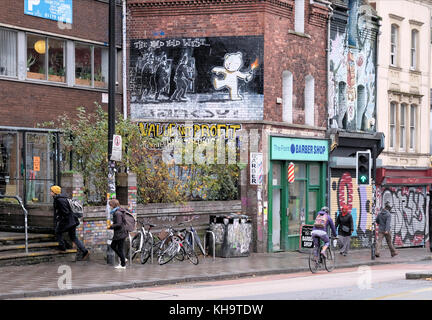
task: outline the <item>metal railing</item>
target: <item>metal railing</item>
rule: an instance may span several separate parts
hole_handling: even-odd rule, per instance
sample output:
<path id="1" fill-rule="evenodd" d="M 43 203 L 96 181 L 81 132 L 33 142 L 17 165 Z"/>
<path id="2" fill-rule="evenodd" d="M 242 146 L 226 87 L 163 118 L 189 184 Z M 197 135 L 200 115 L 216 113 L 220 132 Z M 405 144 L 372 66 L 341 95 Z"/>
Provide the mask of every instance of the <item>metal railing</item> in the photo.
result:
<path id="1" fill-rule="evenodd" d="M 27 255 L 28 253 L 28 212 L 25 208 L 23 203 L 20 197 L 18 196 L 14 196 L 0 195 L 0 199 L 7 198 L 13 199 L 17 200 L 21 207 L 24 212 L 24 217 L 25 221 L 24 225 L 25 231 L 25 251 Z"/>

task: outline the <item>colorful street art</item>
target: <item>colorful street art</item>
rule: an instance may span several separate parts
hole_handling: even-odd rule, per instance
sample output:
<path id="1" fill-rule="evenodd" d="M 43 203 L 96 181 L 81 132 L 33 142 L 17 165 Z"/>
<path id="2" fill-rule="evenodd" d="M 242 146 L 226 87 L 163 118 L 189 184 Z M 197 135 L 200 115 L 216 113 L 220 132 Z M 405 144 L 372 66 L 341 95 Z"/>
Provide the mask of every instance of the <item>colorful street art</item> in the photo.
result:
<path id="1" fill-rule="evenodd" d="M 223 120 L 227 119 L 236 120 L 263 120 L 263 36 L 247 36 L 245 37 L 232 37 L 157 39 L 131 40 L 131 46 L 129 79 L 130 93 L 131 118 L 136 120 L 153 119 Z"/>
<path id="2" fill-rule="evenodd" d="M 332 127 L 353 130 L 358 130 L 370 132 L 376 131 L 375 121 L 376 111 L 376 94 L 375 90 L 376 74 L 376 26 L 372 23 L 370 18 L 373 14 L 370 5 L 361 4 L 362 0 L 349 0 L 350 9 L 347 29 L 332 27 L 330 38 L 329 69 L 329 82 L 328 93 L 329 115 Z"/>
<path id="3" fill-rule="evenodd" d="M 392 207 L 392 224 L 391 228 L 392 236 L 395 246 L 400 247 L 423 246 L 428 239 L 427 216 L 426 218 L 429 199 L 427 195 L 429 192 L 425 186 L 417 187 L 398 186 L 396 187 L 387 187 L 378 189 L 381 208 L 388 200 Z"/>
<path id="4" fill-rule="evenodd" d="M 347 171 L 341 170 L 332 170 L 331 185 L 331 199 L 330 208 L 332 217 L 335 221 L 343 205 L 347 205 L 352 215 L 354 223 L 354 231 L 352 235 L 355 238 L 352 243 L 353 246 L 366 247 L 370 246 L 370 234 L 372 227 L 372 217 L 371 213 L 372 207 L 372 186 L 361 185 L 357 185 L 355 177 L 355 171 L 351 170 Z"/>

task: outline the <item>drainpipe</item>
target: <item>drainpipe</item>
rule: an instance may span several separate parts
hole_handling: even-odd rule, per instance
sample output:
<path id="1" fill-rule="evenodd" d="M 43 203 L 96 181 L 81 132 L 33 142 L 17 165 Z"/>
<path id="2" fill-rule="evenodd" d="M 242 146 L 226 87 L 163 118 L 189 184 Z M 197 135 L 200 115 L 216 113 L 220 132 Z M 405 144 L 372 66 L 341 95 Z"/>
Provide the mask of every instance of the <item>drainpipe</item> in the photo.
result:
<path id="1" fill-rule="evenodd" d="M 123 117 L 125 121 L 127 118 L 127 76 L 126 55 L 127 48 L 126 46 L 127 38 L 126 40 L 127 28 L 126 22 L 127 17 L 126 6 L 126 0 L 122 0 L 122 37 L 123 41 L 122 48 L 122 65 L 123 97 Z"/>
<path id="2" fill-rule="evenodd" d="M 330 32 L 331 18 L 332 20 L 334 10 L 333 9 L 330 2 L 326 3 L 328 8 L 330 12 L 327 23 L 327 47 L 326 51 L 327 55 L 326 63 L 327 75 L 326 106 L 326 112 L 327 116 L 329 116 L 329 95 L 328 90 L 329 92 L 330 76 L 329 68 L 330 64 Z M 327 206 L 330 208 L 331 199 L 330 198 L 331 171 L 330 167 L 330 163 L 328 163 L 327 164 L 327 181 L 328 179 L 327 188 L 327 197 L 328 201 Z M 331 127 L 330 120 L 328 117 L 327 121 L 327 130 Z M 330 162 L 330 156 L 329 158 L 329 162 Z"/>

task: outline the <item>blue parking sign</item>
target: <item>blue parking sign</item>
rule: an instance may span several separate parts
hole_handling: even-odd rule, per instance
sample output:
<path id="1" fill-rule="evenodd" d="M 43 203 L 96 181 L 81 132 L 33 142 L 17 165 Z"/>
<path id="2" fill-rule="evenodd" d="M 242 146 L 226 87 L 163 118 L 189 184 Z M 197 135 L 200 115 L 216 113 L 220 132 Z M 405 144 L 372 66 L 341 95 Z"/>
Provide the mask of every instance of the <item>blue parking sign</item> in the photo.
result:
<path id="1" fill-rule="evenodd" d="M 72 24 L 72 17 L 73 13 L 72 4 L 72 0 L 24 0 L 24 13 L 28 15 L 67 23 Z"/>

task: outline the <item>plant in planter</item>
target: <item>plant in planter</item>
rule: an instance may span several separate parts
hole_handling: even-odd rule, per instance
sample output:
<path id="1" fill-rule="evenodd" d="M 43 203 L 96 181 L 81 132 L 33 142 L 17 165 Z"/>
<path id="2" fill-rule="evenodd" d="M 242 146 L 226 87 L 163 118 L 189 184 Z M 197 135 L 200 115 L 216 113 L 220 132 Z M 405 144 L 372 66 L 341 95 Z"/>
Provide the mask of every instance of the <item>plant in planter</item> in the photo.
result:
<path id="1" fill-rule="evenodd" d="M 102 88 L 107 86 L 107 85 L 105 81 L 105 77 L 101 74 L 103 73 L 99 71 L 96 75 L 95 73 L 94 81 L 95 79 L 95 87 L 102 87 Z"/>
<path id="2" fill-rule="evenodd" d="M 48 78 L 50 81 L 63 82 L 65 81 L 65 73 L 64 68 L 62 68 L 56 69 L 52 67 L 50 68 L 49 69 L 49 74 Z"/>
<path id="3" fill-rule="evenodd" d="M 81 71 L 77 77 L 76 76 L 75 83 L 78 85 L 91 86 L 91 72 L 89 72 Z"/>

